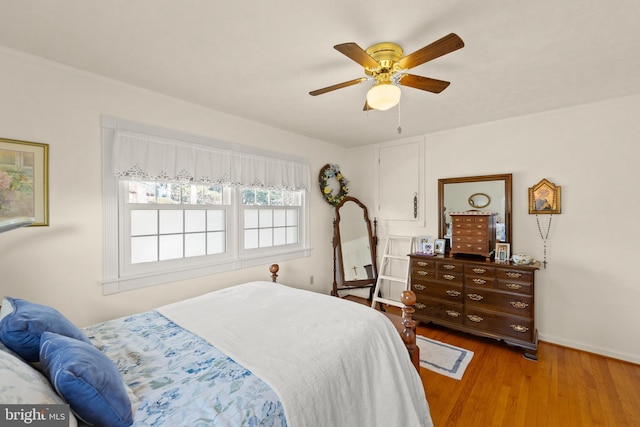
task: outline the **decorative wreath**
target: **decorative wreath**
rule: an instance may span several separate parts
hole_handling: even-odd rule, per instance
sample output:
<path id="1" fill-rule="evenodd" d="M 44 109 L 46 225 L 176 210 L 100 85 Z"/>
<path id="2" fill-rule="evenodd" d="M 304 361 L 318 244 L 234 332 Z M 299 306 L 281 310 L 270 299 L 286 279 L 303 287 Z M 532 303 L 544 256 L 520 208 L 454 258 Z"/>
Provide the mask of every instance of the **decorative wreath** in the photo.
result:
<path id="1" fill-rule="evenodd" d="M 334 207 L 338 205 L 347 195 L 349 190 L 348 187 L 348 182 L 341 173 L 337 164 L 327 164 L 320 169 L 319 180 L 319 184 L 321 192 L 325 200 Z M 332 179 L 336 179 L 340 186 L 340 190 L 337 195 L 334 195 L 332 189 L 327 183 Z"/>

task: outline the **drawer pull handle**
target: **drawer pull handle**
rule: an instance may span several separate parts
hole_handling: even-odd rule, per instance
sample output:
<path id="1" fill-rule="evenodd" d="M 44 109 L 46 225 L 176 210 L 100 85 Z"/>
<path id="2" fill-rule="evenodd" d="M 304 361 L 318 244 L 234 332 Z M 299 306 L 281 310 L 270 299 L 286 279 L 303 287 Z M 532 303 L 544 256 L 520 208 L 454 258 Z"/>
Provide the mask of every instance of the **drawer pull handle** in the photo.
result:
<path id="1" fill-rule="evenodd" d="M 471 300 L 476 301 L 481 301 L 483 298 L 484 297 L 478 294 L 472 293 L 473 294 L 468 294 L 468 296 Z"/>
<path id="2" fill-rule="evenodd" d="M 455 276 L 446 274 L 442 276 L 444 277 L 443 278 L 447 280 L 454 280 L 455 278 Z"/>
<path id="3" fill-rule="evenodd" d="M 420 284 L 417 284 L 413 285 L 414 288 L 418 290 L 422 290 L 426 289 L 426 286 Z"/>
<path id="4" fill-rule="evenodd" d="M 528 331 L 529 329 L 530 328 L 520 325 L 510 325 L 510 326 L 513 330 L 517 332 L 524 333 Z"/>
<path id="5" fill-rule="evenodd" d="M 484 320 L 483 319 L 483 318 L 477 315 L 468 315 L 467 317 L 472 321 L 478 323 Z"/>
<path id="6" fill-rule="evenodd" d="M 460 295 L 460 292 L 455 290 L 447 290 L 446 292 L 449 296 L 456 297 Z"/>
<path id="7" fill-rule="evenodd" d="M 522 274 L 521 273 L 511 272 L 507 272 L 506 275 L 511 278 L 518 278 L 522 276 Z"/>
<path id="8" fill-rule="evenodd" d="M 426 305 L 422 303 L 417 302 L 414 306 L 418 309 L 422 309 L 426 308 Z"/>
<path id="9" fill-rule="evenodd" d="M 446 310 L 447 315 L 451 317 L 459 317 L 461 313 L 453 310 Z"/>
<path id="10" fill-rule="evenodd" d="M 417 262 L 418 266 L 424 267 L 429 265 L 428 264 L 428 263 L 423 261 L 419 261 Z"/>
<path id="11" fill-rule="evenodd" d="M 480 268 L 473 268 L 473 272 L 479 274 L 481 274 L 486 273 L 486 269 Z"/>
<path id="12" fill-rule="evenodd" d="M 417 273 L 419 275 L 423 276 L 427 276 L 429 273 L 426 271 L 422 270 L 418 270 Z"/>
<path id="13" fill-rule="evenodd" d="M 509 283 L 505 285 L 507 286 L 506 287 L 510 289 L 515 290 L 520 289 L 522 286 L 518 284 L 513 283 Z"/>
<path id="14" fill-rule="evenodd" d="M 473 281 L 474 283 L 479 285 L 483 285 L 487 283 L 487 281 L 483 279 L 474 278 Z"/>
<path id="15" fill-rule="evenodd" d="M 470 248 L 473 246 L 470 244 L 465 245 L 469 248 Z"/>
<path id="16" fill-rule="evenodd" d="M 450 270 L 455 269 L 455 265 L 446 264 L 446 265 L 441 266 L 445 269 Z"/>
<path id="17" fill-rule="evenodd" d="M 530 304 L 519 301 L 511 301 L 510 304 L 515 308 L 524 309 L 528 307 L 529 305 Z"/>

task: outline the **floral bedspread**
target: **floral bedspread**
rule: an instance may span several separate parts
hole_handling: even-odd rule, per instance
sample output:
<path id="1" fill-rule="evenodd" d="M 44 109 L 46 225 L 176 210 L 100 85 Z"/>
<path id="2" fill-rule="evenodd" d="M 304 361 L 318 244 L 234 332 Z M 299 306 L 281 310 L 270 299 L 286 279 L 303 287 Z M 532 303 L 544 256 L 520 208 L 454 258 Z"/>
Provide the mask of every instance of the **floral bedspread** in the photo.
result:
<path id="1" fill-rule="evenodd" d="M 132 401 L 134 408 L 134 426 L 287 426 L 283 407 L 276 393 L 258 377 L 235 362 L 206 341 L 180 327 L 154 310 L 144 313 L 105 322 L 84 328 L 83 332 L 91 339 L 95 346 L 106 354 L 118 367 L 126 384 L 133 394 Z"/>

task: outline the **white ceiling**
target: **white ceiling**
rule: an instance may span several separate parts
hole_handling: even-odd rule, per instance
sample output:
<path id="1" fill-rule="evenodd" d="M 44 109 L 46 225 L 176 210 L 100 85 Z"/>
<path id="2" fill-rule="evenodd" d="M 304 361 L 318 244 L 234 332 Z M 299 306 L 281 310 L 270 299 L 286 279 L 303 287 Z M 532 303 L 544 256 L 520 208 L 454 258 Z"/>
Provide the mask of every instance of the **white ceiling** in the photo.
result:
<path id="1" fill-rule="evenodd" d="M 185 0 L 0 0 L 0 45 L 12 48 L 248 119 L 346 147 L 352 147 L 640 93 L 640 0 L 510 0 L 406 0 L 394 2 L 377 0 L 326 0 L 310 2 L 299 0 L 241 1 Z M 382 41 L 397 42 L 408 54 L 453 31 L 465 41 L 464 48 L 412 69 L 411 73 L 452 82 L 440 95 L 403 87 L 399 116 L 397 108 L 386 111 L 362 112 L 367 86 L 361 84 L 313 97 L 307 92 L 363 76 L 363 68 L 332 48 L 338 43 L 355 42 L 363 48 Z M 396 131 L 401 118 L 402 135 Z"/>

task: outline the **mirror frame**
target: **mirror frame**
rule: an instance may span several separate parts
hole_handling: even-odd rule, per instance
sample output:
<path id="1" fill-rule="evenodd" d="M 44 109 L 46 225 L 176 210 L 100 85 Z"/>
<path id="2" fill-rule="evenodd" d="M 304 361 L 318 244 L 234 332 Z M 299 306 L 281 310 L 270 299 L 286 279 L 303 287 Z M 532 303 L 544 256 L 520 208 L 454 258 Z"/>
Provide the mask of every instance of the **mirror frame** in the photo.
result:
<path id="1" fill-rule="evenodd" d="M 513 248 L 512 219 L 512 174 L 501 174 L 474 176 L 438 179 L 438 207 L 439 237 L 444 239 L 445 231 L 444 192 L 444 187 L 446 184 L 479 182 L 492 181 L 504 181 L 505 189 L 505 233 L 506 243 L 510 243 Z"/>
<path id="2" fill-rule="evenodd" d="M 377 237 L 369 219 L 368 210 L 366 206 L 355 197 L 347 196 L 335 206 L 335 217 L 333 223 L 334 227 L 333 244 L 334 263 L 333 268 L 334 277 L 333 288 L 331 294 L 338 297 L 338 290 L 361 288 L 371 287 L 370 300 L 378 277 L 376 250 L 377 242 Z M 346 202 L 354 202 L 363 210 L 363 218 L 367 229 L 372 262 L 372 278 L 347 281 L 344 280 L 345 275 L 340 234 L 340 209 Z"/>

